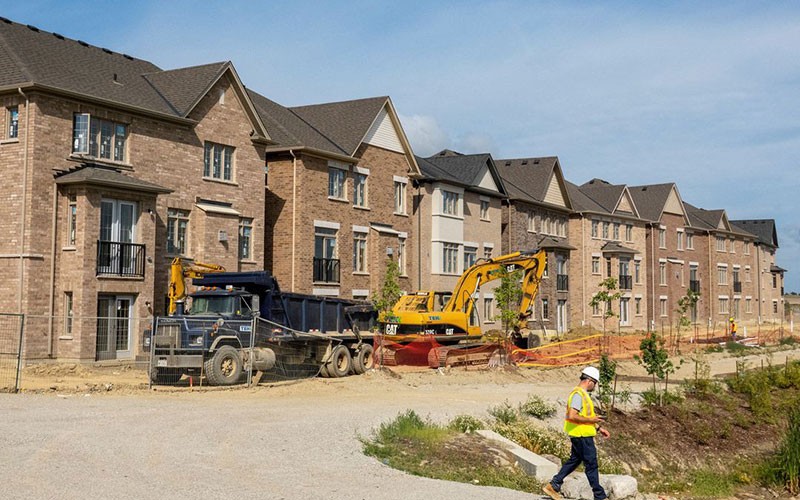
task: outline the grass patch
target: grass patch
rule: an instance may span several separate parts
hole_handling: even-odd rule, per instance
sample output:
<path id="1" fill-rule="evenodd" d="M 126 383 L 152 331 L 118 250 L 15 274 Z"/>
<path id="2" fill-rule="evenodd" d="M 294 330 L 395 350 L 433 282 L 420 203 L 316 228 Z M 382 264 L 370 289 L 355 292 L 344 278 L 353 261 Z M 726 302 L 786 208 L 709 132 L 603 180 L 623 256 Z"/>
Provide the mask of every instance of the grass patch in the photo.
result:
<path id="1" fill-rule="evenodd" d="M 690 476 L 688 481 L 689 487 L 688 491 L 692 496 L 699 497 L 720 497 L 729 496 L 733 494 L 738 482 L 735 474 L 729 473 L 722 473 L 715 471 L 702 469 L 694 471 Z"/>
<path id="2" fill-rule="evenodd" d="M 474 417 L 460 416 L 446 426 L 436 424 L 410 410 L 400 414 L 393 420 L 383 424 L 375 431 L 370 439 L 362 439 L 364 453 L 380 460 L 387 465 L 414 475 L 467 483 L 503 487 L 528 492 L 540 491 L 541 485 L 535 478 L 528 476 L 514 465 L 512 457 L 478 435 L 460 432 L 460 428 L 473 430 L 484 423 Z"/>

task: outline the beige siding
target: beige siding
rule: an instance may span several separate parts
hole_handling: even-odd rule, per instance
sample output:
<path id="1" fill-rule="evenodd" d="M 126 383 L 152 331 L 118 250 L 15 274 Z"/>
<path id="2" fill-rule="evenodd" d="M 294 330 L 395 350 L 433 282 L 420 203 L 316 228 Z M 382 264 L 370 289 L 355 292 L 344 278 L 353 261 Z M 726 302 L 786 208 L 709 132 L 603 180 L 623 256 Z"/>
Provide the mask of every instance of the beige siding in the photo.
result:
<path id="1" fill-rule="evenodd" d="M 400 153 L 405 152 L 396 129 L 387 111 L 385 106 L 381 111 L 370 129 L 366 135 L 363 142 L 392 151 Z"/>

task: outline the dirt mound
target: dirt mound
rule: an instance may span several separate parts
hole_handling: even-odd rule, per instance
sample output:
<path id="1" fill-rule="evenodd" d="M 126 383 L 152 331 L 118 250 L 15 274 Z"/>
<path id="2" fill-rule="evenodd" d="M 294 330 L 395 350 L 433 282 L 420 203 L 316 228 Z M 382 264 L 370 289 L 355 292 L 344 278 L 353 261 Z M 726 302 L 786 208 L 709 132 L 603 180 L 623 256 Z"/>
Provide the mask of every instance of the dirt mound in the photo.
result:
<path id="1" fill-rule="evenodd" d="M 73 376 L 88 377 L 94 373 L 92 369 L 76 363 L 59 363 L 57 364 L 38 364 L 25 367 L 23 370 L 23 376 L 47 376 L 51 377 L 66 376 Z"/>

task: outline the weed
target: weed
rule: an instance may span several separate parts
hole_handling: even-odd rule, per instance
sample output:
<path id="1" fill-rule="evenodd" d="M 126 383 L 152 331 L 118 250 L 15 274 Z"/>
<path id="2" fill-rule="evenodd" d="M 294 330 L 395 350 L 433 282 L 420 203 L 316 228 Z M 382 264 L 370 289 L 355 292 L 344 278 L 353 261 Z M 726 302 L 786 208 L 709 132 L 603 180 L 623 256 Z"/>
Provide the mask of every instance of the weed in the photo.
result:
<path id="1" fill-rule="evenodd" d="M 533 394 L 529 396 L 526 402 L 520 404 L 519 411 L 522 414 L 532 416 L 539 419 L 544 419 L 555 414 L 557 410 L 556 406 L 546 402 L 541 396 Z"/>
<path id="2" fill-rule="evenodd" d="M 733 341 L 729 341 L 725 343 L 725 347 L 729 353 L 733 356 L 743 356 L 747 354 L 750 348 L 742 344 Z"/>
<path id="3" fill-rule="evenodd" d="M 493 407 L 488 410 L 488 413 L 498 421 L 503 424 L 509 424 L 518 420 L 519 415 L 515 409 L 506 400 L 505 402 Z"/>
<path id="4" fill-rule="evenodd" d="M 792 336 L 788 336 L 788 337 L 781 338 L 779 341 L 779 345 L 784 346 L 795 346 L 798 342 L 799 341 Z"/>
<path id="5" fill-rule="evenodd" d="M 485 424 L 479 419 L 470 415 L 458 415 L 449 423 L 448 428 L 454 430 L 465 433 L 473 432 L 477 430 L 485 428 Z"/>
<path id="6" fill-rule="evenodd" d="M 734 474 L 726 473 L 722 473 L 710 470 L 701 470 L 693 471 L 689 479 L 690 491 L 693 496 L 700 497 L 719 497 L 730 496 L 733 492 L 737 482 Z"/>
<path id="7" fill-rule="evenodd" d="M 570 446 L 565 435 L 547 428 L 537 426 L 530 420 L 523 419 L 508 423 L 503 423 L 499 422 L 492 426 L 492 430 L 531 451 L 538 454 L 548 454 L 553 455 L 565 460 L 569 457 L 570 451 Z"/>
<path id="8" fill-rule="evenodd" d="M 663 406 L 677 403 L 683 400 L 683 399 L 679 393 L 675 392 L 660 391 L 656 389 L 649 389 L 641 392 L 642 404 L 646 406 Z"/>
<path id="9" fill-rule="evenodd" d="M 800 400 L 795 400 L 793 404 L 794 409 L 790 412 L 789 425 L 778 452 L 761 468 L 760 473 L 762 479 L 769 484 L 786 487 L 792 495 L 800 494 L 800 410 L 798 406 Z"/>

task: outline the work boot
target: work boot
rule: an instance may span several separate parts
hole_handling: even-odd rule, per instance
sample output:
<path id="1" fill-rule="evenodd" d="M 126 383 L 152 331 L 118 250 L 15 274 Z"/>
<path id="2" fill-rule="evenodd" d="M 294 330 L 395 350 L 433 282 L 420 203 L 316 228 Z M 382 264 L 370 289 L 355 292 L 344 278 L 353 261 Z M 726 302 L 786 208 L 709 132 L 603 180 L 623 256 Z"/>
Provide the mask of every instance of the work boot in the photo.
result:
<path id="1" fill-rule="evenodd" d="M 559 492 L 555 490 L 549 482 L 543 487 L 543 492 L 551 498 L 551 499 L 556 500 L 562 500 L 562 497 Z"/>

